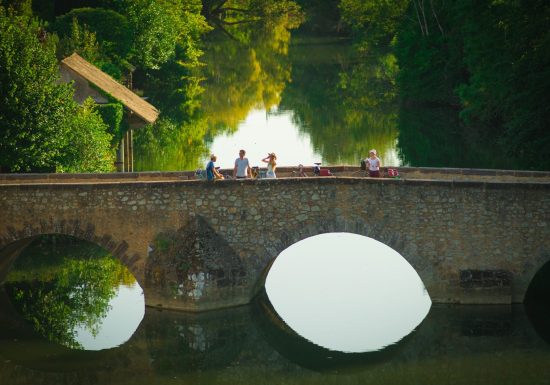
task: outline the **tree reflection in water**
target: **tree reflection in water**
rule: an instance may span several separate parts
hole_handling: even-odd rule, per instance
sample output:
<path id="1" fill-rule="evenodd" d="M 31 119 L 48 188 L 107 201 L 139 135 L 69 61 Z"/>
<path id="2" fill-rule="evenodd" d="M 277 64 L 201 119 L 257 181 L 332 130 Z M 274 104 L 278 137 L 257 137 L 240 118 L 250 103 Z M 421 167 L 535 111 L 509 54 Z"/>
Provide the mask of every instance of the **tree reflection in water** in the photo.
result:
<path id="1" fill-rule="evenodd" d="M 131 286 L 136 283 L 133 275 L 117 260 L 99 246 L 70 237 L 54 235 L 40 237 L 22 252 L 7 277 L 4 286 L 15 307 L 37 332 L 49 340 L 74 349 L 86 349 L 78 339 L 78 329 L 84 329 L 96 338 L 103 321 L 110 309 L 109 303 L 116 294 L 119 285 Z"/>
<path id="2" fill-rule="evenodd" d="M 136 131 L 136 170 L 177 170 L 198 168 L 208 152 L 207 146 L 216 135 L 236 131 L 239 123 L 255 108 L 260 107 L 268 110 L 278 104 L 285 85 L 290 79 L 290 67 L 287 56 L 291 29 L 296 28 L 303 21 L 303 13 L 294 1 L 243 1 L 236 7 L 225 1 L 206 1 L 203 10 L 210 24 L 216 27 L 205 39 L 201 61 L 204 65 L 193 69 L 185 68 L 183 56 L 178 56 L 158 71 L 147 75 L 158 78 L 152 83 L 158 85 L 151 93 L 151 101 L 161 109 L 161 118 L 157 124 Z"/>

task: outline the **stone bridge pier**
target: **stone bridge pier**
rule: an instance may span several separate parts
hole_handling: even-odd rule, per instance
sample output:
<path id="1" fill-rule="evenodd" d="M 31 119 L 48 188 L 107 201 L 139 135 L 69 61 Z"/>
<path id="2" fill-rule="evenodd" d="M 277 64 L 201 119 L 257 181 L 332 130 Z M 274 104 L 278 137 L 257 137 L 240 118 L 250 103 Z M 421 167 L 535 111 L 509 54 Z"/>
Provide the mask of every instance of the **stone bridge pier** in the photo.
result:
<path id="1" fill-rule="evenodd" d="M 95 183 L 34 183 L 0 184 L 0 281 L 23 248 L 35 236 L 42 234 L 67 234 L 101 245 L 127 266 L 143 288 L 147 305 L 191 311 L 209 310 L 248 303 L 261 289 L 270 266 L 280 252 L 300 240 L 326 232 L 349 232 L 374 238 L 398 251 L 417 271 L 434 302 L 457 303 L 503 303 L 522 302 L 532 277 L 550 258 L 550 183 L 536 183 L 350 178 L 292 178 L 275 180 L 203 181 L 103 181 Z"/>

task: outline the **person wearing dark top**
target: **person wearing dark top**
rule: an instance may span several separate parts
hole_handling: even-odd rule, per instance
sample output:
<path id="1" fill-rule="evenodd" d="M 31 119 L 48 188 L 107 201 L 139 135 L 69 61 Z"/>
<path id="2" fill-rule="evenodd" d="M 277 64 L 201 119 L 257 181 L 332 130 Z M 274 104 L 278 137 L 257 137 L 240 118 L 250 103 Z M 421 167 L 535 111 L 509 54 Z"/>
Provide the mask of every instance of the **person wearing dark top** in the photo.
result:
<path id="1" fill-rule="evenodd" d="M 215 163 L 217 159 L 217 158 L 213 153 L 210 157 L 210 161 L 208 163 L 206 167 L 206 172 L 207 180 L 211 181 L 215 179 L 224 179 L 223 175 L 221 175 L 215 167 Z"/>

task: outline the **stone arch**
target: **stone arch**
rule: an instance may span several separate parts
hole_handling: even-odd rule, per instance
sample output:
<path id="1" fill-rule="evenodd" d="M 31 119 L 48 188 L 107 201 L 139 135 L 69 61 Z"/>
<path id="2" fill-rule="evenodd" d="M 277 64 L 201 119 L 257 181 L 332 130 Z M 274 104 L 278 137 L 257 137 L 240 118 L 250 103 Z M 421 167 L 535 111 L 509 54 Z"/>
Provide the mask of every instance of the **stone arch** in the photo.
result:
<path id="1" fill-rule="evenodd" d="M 56 221 L 51 218 L 48 220 L 40 220 L 36 224 L 26 223 L 22 227 L 7 226 L 4 232 L 0 234 L 0 250 L 5 256 L 0 259 L 0 283 L 5 278 L 4 274 L 23 249 L 38 236 L 50 234 L 58 234 L 70 236 L 99 245 L 125 265 L 141 285 L 143 281 L 143 270 L 144 260 L 137 254 L 129 255 L 129 244 L 124 240 L 117 240 L 108 234 L 96 234 L 96 228 L 93 223 L 83 222 L 77 219 L 71 220 L 60 220 Z"/>
<path id="2" fill-rule="evenodd" d="M 290 246 L 302 240 L 318 235 L 327 233 L 342 232 L 350 233 L 364 236 L 372 238 L 386 245 L 399 253 L 414 269 L 421 279 L 431 296 L 431 288 L 435 288 L 437 284 L 434 280 L 435 275 L 434 268 L 431 263 L 418 254 L 417 249 L 414 244 L 406 241 L 400 233 L 391 232 L 381 225 L 374 223 L 370 223 L 361 219 L 354 220 L 327 218 L 320 218 L 316 223 L 305 226 L 297 225 L 277 234 L 272 242 L 266 244 L 266 256 L 263 262 L 264 267 L 255 286 L 255 292 L 259 293 L 264 286 L 267 275 L 273 263 L 280 253 Z"/>
<path id="3" fill-rule="evenodd" d="M 514 282 L 516 295 L 512 302 L 525 302 L 527 292 L 536 275 L 545 267 L 550 264 L 550 248 L 541 249 L 541 250 L 533 260 L 527 260 L 523 267 L 524 270 Z"/>

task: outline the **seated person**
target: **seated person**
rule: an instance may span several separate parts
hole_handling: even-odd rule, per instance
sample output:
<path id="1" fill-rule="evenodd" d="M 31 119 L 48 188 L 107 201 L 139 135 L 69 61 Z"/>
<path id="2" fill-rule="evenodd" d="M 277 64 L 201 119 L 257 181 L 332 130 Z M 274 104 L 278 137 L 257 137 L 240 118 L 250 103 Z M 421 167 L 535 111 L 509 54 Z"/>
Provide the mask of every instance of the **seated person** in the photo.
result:
<path id="1" fill-rule="evenodd" d="M 217 157 L 213 154 L 212 154 L 208 163 L 206 167 L 206 172 L 207 180 L 212 181 L 210 180 L 220 179 L 224 179 L 223 175 L 221 175 L 215 166 L 215 161 L 216 163 Z"/>

